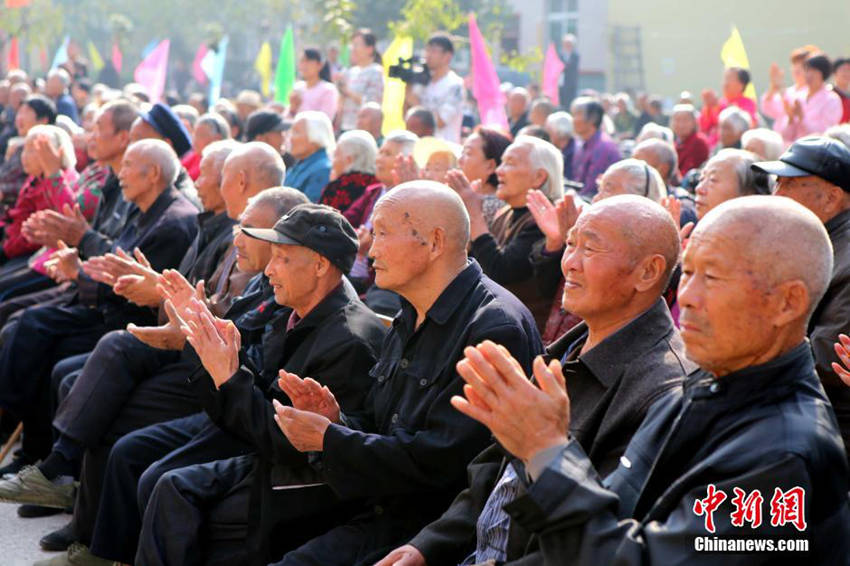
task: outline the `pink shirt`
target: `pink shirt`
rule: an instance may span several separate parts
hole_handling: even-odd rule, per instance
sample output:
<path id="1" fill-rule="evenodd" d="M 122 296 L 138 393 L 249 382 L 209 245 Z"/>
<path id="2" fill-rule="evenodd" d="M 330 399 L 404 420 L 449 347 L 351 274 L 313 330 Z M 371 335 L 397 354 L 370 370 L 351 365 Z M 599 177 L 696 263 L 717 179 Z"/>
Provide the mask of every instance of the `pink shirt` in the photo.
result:
<path id="1" fill-rule="evenodd" d="M 799 100 L 802 106 L 803 116 L 802 120 L 791 122 L 786 114 L 782 98 L 776 93 L 769 100 L 765 94 L 762 98 L 762 111 L 768 116 L 775 120 L 773 129 L 782 135 L 784 140 L 789 144 L 798 139 L 807 135 L 821 133 L 830 127 L 839 123 L 842 115 L 843 110 L 840 97 L 825 85 L 808 99 L 808 88 L 789 87 L 785 91 L 784 97 L 790 105 L 794 105 L 795 100 Z"/>
<path id="2" fill-rule="evenodd" d="M 298 108 L 298 112 L 311 110 L 324 112 L 333 123 L 337 111 L 339 95 L 336 85 L 320 79 L 313 87 L 308 87 L 303 81 L 298 83 L 295 88 L 298 90 L 301 96 L 301 103 Z"/>

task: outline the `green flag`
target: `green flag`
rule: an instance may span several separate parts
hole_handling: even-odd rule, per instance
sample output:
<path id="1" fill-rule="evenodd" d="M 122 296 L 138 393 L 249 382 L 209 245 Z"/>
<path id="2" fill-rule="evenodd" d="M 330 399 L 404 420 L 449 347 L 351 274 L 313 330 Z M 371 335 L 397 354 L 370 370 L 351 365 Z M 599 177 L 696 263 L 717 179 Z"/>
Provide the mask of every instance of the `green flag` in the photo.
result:
<path id="1" fill-rule="evenodd" d="M 340 51 L 339 60 L 340 65 L 344 68 L 350 66 L 350 62 L 349 41 L 343 41 Z"/>
<path id="2" fill-rule="evenodd" d="M 275 101 L 288 103 L 289 95 L 295 82 L 295 58 L 294 43 L 292 27 L 289 25 L 281 42 L 275 78 Z"/>

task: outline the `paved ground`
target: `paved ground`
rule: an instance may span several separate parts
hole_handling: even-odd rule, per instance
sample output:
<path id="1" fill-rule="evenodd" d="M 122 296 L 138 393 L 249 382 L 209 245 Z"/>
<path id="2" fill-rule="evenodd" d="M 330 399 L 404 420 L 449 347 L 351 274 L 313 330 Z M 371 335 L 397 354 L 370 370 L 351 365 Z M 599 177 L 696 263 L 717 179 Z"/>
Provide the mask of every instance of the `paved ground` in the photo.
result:
<path id="1" fill-rule="evenodd" d="M 69 521 L 71 516 L 64 513 L 44 518 L 22 519 L 17 516 L 17 505 L 0 503 L 0 565 L 5 566 L 30 566 L 33 562 L 54 556 L 57 553 L 49 553 L 41 551 L 37 541 L 44 535 L 61 527 Z M 5 465 L 5 460 L 0 465 Z"/>

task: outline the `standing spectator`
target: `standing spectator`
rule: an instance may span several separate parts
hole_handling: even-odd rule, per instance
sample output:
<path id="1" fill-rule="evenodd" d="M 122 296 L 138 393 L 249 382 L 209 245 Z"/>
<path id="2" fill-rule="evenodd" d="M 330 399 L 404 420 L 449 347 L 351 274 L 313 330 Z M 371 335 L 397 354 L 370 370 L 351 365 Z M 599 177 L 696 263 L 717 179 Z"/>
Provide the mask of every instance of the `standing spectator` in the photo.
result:
<path id="1" fill-rule="evenodd" d="M 564 161 L 564 179 L 572 179 L 572 161 L 576 146 L 572 116 L 566 112 L 560 111 L 550 114 L 547 118 L 545 124 L 545 129 L 550 138 L 552 144 L 559 148 L 562 153 Z"/>
<path id="2" fill-rule="evenodd" d="M 330 181 L 322 192 L 319 203 L 330 206 L 344 213 L 364 192 L 367 187 L 379 182 L 375 175 L 375 165 L 378 149 L 374 139 L 368 132 L 361 130 L 352 130 L 342 134 L 338 140 L 333 156 L 332 167 Z"/>
<path id="3" fill-rule="evenodd" d="M 426 45 L 425 54 L 425 63 L 430 73 L 430 79 L 427 85 L 406 85 L 406 108 L 421 105 L 433 112 L 437 121 L 437 128 L 435 135 L 451 142 L 460 143 L 461 126 L 463 118 L 464 80 L 449 68 L 454 54 L 454 46 L 448 35 L 439 33 L 430 37 Z"/>
<path id="4" fill-rule="evenodd" d="M 762 113 L 773 121 L 773 129 L 781 134 L 788 126 L 788 116 L 785 110 L 785 100 L 793 100 L 804 94 L 807 89 L 806 75 L 804 65 L 807 58 L 811 55 L 821 50 L 813 45 L 807 45 L 792 51 L 790 59 L 793 84 L 785 89 L 784 84 L 784 73 L 776 63 L 771 64 L 769 73 L 770 77 L 769 89 L 763 94 L 760 101 Z"/>
<path id="5" fill-rule="evenodd" d="M 575 48 L 576 42 L 576 37 L 572 34 L 566 34 L 562 40 L 562 49 L 559 55 L 564 65 L 564 69 L 559 81 L 560 101 L 560 105 L 565 108 L 570 107 L 578 91 L 579 67 L 579 55 Z"/>
<path id="6" fill-rule="evenodd" d="M 510 91 L 507 101 L 507 107 L 508 121 L 511 135 L 515 138 L 519 133 L 520 130 L 529 124 L 529 112 L 530 98 L 526 89 L 522 87 L 516 87 Z"/>
<path id="7" fill-rule="evenodd" d="M 319 111 L 307 111 L 299 113 L 293 124 L 290 137 L 290 152 L 296 161 L 293 167 L 287 172 L 286 181 L 287 185 L 300 190 L 313 202 L 317 202 L 329 180 L 331 165 L 329 154 L 333 153 L 335 146 L 333 128 L 326 114 Z"/>
<path id="8" fill-rule="evenodd" d="M 358 128 L 357 123 L 358 110 L 366 103 L 381 103 L 383 98 L 384 79 L 381 55 L 377 50 L 375 36 L 369 29 L 362 29 L 355 32 L 351 41 L 350 55 L 352 66 L 343 71 L 337 84 L 341 98 L 340 129 L 346 131 Z"/>
<path id="9" fill-rule="evenodd" d="M 675 146 L 678 157 L 679 172 L 683 177 L 689 170 L 700 168 L 710 155 L 710 146 L 708 140 L 699 130 L 696 109 L 690 104 L 680 104 L 673 107 L 671 118 L 671 128 L 675 136 Z"/>
<path id="10" fill-rule="evenodd" d="M 613 163 L 621 159 L 621 154 L 615 142 L 600 129 L 602 123 L 603 111 L 601 104 L 593 98 L 587 97 L 579 97 L 573 101 L 571 108 L 575 135 L 581 140 L 582 145 L 573 155 L 572 180 L 584 184 L 579 194 L 588 199 L 592 198 L 596 192 L 596 179 Z"/>
<path id="11" fill-rule="evenodd" d="M 824 54 L 818 53 L 808 57 L 804 64 L 807 89 L 799 92 L 792 97 L 786 96 L 783 102 L 784 111 L 787 118 L 787 126 L 780 131 L 788 144 L 806 135 L 822 133 L 830 127 L 839 123 L 843 112 L 843 107 L 841 99 L 825 82 L 831 74 L 832 66 L 828 57 Z"/>
<path id="12" fill-rule="evenodd" d="M 721 112 L 730 106 L 735 106 L 745 111 L 750 117 L 750 127 L 755 125 L 758 121 L 756 104 L 754 100 L 745 96 L 744 92 L 751 80 L 749 71 L 739 67 L 730 67 L 724 71 L 723 88 L 723 97 L 718 101 L 712 89 L 703 90 L 702 96 L 704 104 L 700 117 L 700 129 L 707 137 L 710 145 L 714 145 L 717 141 L 718 136 L 719 116 Z"/>
<path id="13" fill-rule="evenodd" d="M 297 99 L 297 103 L 294 108 L 290 107 L 290 113 L 293 117 L 304 111 L 321 111 L 333 122 L 338 108 L 339 93 L 335 85 L 319 76 L 323 65 L 322 56 L 319 50 L 314 48 L 308 48 L 303 51 L 298 63 L 298 70 L 303 80 L 296 84 L 294 88 L 294 93 Z"/>
<path id="14" fill-rule="evenodd" d="M 91 100 L 91 95 L 92 85 L 90 80 L 86 78 L 80 78 L 73 83 L 70 93 L 76 105 L 78 111 L 78 115 L 82 120 L 82 111 Z"/>
<path id="15" fill-rule="evenodd" d="M 840 123 L 845 123 L 850 122 L 850 58 L 838 58 L 833 63 L 833 71 L 834 75 L 833 86 L 833 91 L 841 98 L 842 102 L 843 111 Z"/>
<path id="16" fill-rule="evenodd" d="M 74 100 L 69 93 L 69 88 L 71 84 L 71 78 L 67 71 L 61 68 L 57 68 L 50 71 L 47 76 L 47 80 L 45 84 L 44 94 L 50 98 L 56 106 L 57 114 L 63 114 L 69 116 L 75 123 L 79 123 L 79 117 L 76 104 Z"/>

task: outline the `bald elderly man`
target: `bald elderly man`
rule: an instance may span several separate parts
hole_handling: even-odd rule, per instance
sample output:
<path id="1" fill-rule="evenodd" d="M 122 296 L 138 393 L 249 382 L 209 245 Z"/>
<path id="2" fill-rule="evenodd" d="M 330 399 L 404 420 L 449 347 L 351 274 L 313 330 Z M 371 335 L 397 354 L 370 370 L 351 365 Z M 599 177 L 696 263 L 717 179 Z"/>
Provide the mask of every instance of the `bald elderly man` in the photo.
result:
<path id="1" fill-rule="evenodd" d="M 547 348 L 548 357 L 563 361 L 571 388 L 569 393 L 575 406 L 570 431 L 603 476 L 614 470 L 629 441 L 652 403 L 681 385 L 682 377 L 696 367 L 684 357 L 684 346 L 662 296 L 679 258 L 679 237 L 676 225 L 662 207 L 640 196 L 614 196 L 584 210 L 569 235 L 560 265 L 566 281 L 562 299 L 563 307 L 584 320 Z M 415 566 L 513 561 L 537 553 L 537 541 L 501 510 L 522 492 L 523 463 L 494 443 L 477 457 L 469 467 L 469 486 L 440 518 L 426 527 L 407 544 L 386 557 L 379 566 Z"/>
<path id="2" fill-rule="evenodd" d="M 829 287 L 809 322 L 809 336 L 814 353 L 817 371 L 837 417 L 847 451 L 850 459 L 850 390 L 841 381 L 832 368 L 832 363 L 839 361 L 832 346 L 840 333 L 850 333 L 850 224 L 850 149 L 837 140 L 824 137 L 808 137 L 796 141 L 777 161 L 756 163 L 751 167 L 757 172 L 777 175 L 778 179 L 775 194 L 792 198 L 812 211 L 825 224 L 834 252 L 834 267 Z M 787 232 L 782 241 L 795 237 L 793 232 Z"/>
<path id="3" fill-rule="evenodd" d="M 848 504 L 848 467 L 836 421 L 818 380 L 810 346 L 806 338 L 807 322 L 828 285 L 832 270 L 832 250 L 826 230 L 815 215 L 790 199 L 768 196 L 751 196 L 725 202 L 704 217 L 695 230 L 683 255 L 683 277 L 679 286 L 680 320 L 686 355 L 702 368 L 687 377 L 684 390 L 653 405 L 621 458 L 618 468 L 602 481 L 579 441 L 564 434 L 579 406 L 571 403 L 570 380 L 558 362 L 535 361 L 536 386 L 525 379 L 505 351 L 485 345 L 468 358 L 466 397 L 452 399 L 457 409 L 487 425 L 503 447 L 525 464 L 524 493 L 504 509 L 526 531 L 538 536 L 542 555 L 536 564 L 769 564 L 805 561 L 812 564 L 845 564 L 850 550 L 850 508 Z M 805 545 L 809 553 L 746 552 L 746 546 L 769 545 L 780 551 L 777 539 L 790 539 L 792 545 Z M 743 549 L 741 554 L 716 554 L 734 544 Z M 793 233 L 777 248 L 776 240 Z"/>
<path id="4" fill-rule="evenodd" d="M 397 186 L 378 201 L 374 211 L 374 239 L 370 251 L 376 273 L 376 285 L 400 294 L 403 303 L 371 371 L 372 383 L 364 414 L 340 415 L 331 394 L 317 395 L 321 404 L 293 398 L 294 409 L 278 407 L 277 416 L 281 431 L 296 450 L 308 453 L 311 470 L 342 499 L 359 501 L 354 515 L 326 514 L 312 519 L 317 537 L 284 556 L 280 564 L 371 565 L 438 516 L 466 484 L 466 464 L 490 442 L 487 430 L 451 408 L 449 398 L 462 392 L 462 382 L 455 368 L 465 349 L 488 339 L 509 345 L 525 371 L 529 371 L 532 358 L 543 350 L 531 313 L 512 295 L 485 276 L 474 260 L 468 260 L 469 220 L 461 198 L 448 187 L 431 181 L 414 181 Z M 277 543 L 296 543 L 293 528 L 280 530 L 272 536 Z M 296 525 L 302 535 L 311 524 L 303 521 Z M 327 522 L 337 525 L 327 531 Z"/>

